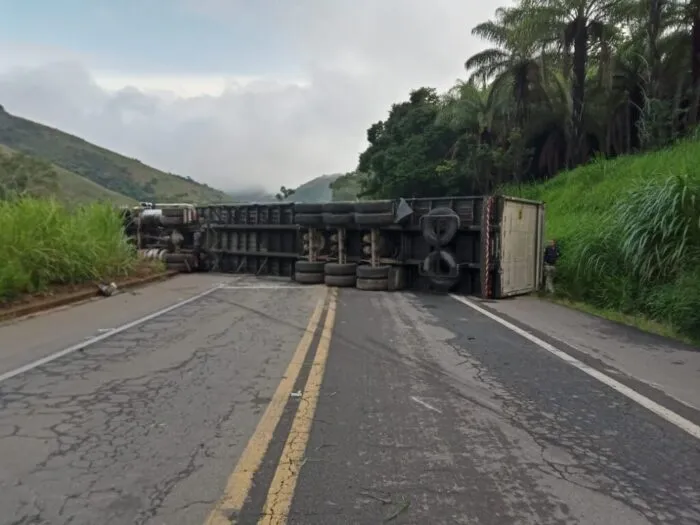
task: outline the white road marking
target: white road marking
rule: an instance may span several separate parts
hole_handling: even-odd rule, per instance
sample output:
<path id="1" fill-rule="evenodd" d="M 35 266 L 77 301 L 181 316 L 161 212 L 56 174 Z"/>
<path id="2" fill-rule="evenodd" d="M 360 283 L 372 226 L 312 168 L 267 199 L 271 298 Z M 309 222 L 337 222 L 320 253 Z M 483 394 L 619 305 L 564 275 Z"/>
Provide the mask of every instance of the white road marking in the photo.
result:
<path id="1" fill-rule="evenodd" d="M 127 323 L 96 336 L 32 362 L 28 364 L 5 373 L 0 374 L 0 383 L 29 371 L 33 369 L 51 362 L 59 358 L 92 345 L 124 331 L 137 326 L 168 313 L 187 304 L 191 303 L 212 293 L 221 287 L 216 286 L 196 295 L 165 308 Z"/>
<path id="2" fill-rule="evenodd" d="M 436 412 L 442 414 L 442 411 L 426 402 L 419 398 L 415 396 L 410 396 L 410 399 L 428 409 Z"/>
<path id="3" fill-rule="evenodd" d="M 699 426 L 670 410 L 596 369 L 580 361 L 572 356 L 491 312 L 479 306 L 466 298 L 452 294 L 448 294 L 454 299 L 502 325 L 545 350 L 592 377 L 681 429 L 697 439 L 700 439 L 700 426 Z"/>

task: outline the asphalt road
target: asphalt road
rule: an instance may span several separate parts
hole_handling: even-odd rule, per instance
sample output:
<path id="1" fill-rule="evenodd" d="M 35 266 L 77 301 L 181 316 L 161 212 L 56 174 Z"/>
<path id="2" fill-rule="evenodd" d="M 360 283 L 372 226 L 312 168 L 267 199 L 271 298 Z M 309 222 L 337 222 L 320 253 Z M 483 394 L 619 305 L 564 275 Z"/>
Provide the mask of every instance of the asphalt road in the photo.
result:
<path id="1" fill-rule="evenodd" d="M 228 279 L 229 285 L 157 317 L 0 382 L 0 523 L 15 524 L 309 524 L 593 524 L 700 523 L 700 440 L 511 330 L 446 296 L 342 290 L 339 295 L 323 287 L 282 288 L 278 282 Z M 34 360 L 98 334 L 99 314 L 83 327 L 79 307 L 0 328 L 0 354 L 9 346 L 13 359 L 0 360 L 0 376 L 21 365 L 21 333 Z M 141 294 L 154 309 L 201 292 L 216 283 L 203 275 L 184 287 L 175 283 Z M 111 304 L 120 304 L 120 324 L 148 314 L 137 296 L 104 300 L 88 308 L 108 317 Z M 50 327 L 60 317 L 61 344 L 51 348 L 36 327 Z M 692 410 L 683 414 L 691 422 L 700 420 Z M 73 315 L 74 337 L 67 327 Z"/>

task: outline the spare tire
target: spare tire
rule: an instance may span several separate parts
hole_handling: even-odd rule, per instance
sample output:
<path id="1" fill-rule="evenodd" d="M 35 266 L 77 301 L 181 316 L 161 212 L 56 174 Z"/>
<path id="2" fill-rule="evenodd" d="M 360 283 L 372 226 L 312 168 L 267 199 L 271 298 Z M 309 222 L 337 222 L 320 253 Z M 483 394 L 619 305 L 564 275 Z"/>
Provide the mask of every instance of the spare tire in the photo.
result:
<path id="1" fill-rule="evenodd" d="M 448 244 L 455 236 L 459 227 L 459 217 L 451 208 L 445 207 L 439 207 L 432 210 L 421 219 L 421 227 L 423 235 L 427 242 L 433 246 L 438 247 Z"/>
<path id="2" fill-rule="evenodd" d="M 422 271 L 430 278 L 448 279 L 455 278 L 459 279 L 459 264 L 455 256 L 449 250 L 440 249 L 432 252 L 425 258 L 422 264 Z M 448 271 L 441 271 L 444 269 Z"/>

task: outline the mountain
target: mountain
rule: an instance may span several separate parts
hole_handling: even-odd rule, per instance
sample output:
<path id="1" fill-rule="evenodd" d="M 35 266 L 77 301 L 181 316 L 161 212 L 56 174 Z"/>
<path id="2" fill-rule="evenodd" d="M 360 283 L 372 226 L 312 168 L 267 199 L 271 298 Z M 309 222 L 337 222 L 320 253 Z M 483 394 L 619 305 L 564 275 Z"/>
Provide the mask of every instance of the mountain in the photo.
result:
<path id="1" fill-rule="evenodd" d="M 135 200 L 107 189 L 81 176 L 52 164 L 13 150 L 0 144 L 0 191 L 25 191 L 34 196 L 52 196 L 67 204 L 84 203 L 94 201 L 105 200 L 119 204 L 137 204 Z"/>
<path id="2" fill-rule="evenodd" d="M 332 175 L 323 175 L 315 178 L 297 187 L 292 195 L 282 201 L 285 202 L 299 202 L 312 203 L 327 202 L 333 200 L 333 193 L 330 186 L 342 175 L 334 174 Z M 243 203 L 248 202 L 273 202 L 278 201 L 277 192 L 273 193 L 261 188 L 252 188 L 245 190 L 236 191 L 229 192 L 230 201 Z"/>
<path id="3" fill-rule="evenodd" d="M 191 202 L 199 204 L 230 201 L 230 197 L 225 193 L 186 177 L 164 172 L 146 165 L 136 159 L 128 158 L 74 136 L 53 128 L 9 114 L 0 105 L 0 144 L 17 151 L 48 162 L 62 169 L 84 178 L 108 190 L 138 201 L 168 201 Z"/>
<path id="4" fill-rule="evenodd" d="M 331 175 L 323 175 L 315 178 L 303 184 L 296 188 L 295 192 L 286 199 L 287 201 L 296 202 L 314 203 L 319 202 L 327 202 L 332 200 L 332 196 L 331 184 L 339 178 L 342 174 L 333 174 Z"/>
<path id="5" fill-rule="evenodd" d="M 227 192 L 229 196 L 229 202 L 237 203 L 258 202 L 272 202 L 276 200 L 274 193 L 269 192 L 262 188 L 250 188 L 250 189 L 235 191 L 231 191 Z"/>

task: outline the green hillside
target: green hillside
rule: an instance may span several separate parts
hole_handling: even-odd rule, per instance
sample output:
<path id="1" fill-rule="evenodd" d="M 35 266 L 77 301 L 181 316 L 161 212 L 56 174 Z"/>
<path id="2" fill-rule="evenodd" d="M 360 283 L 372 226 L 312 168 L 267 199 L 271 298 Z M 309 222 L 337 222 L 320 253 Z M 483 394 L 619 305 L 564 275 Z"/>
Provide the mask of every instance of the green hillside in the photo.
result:
<path id="1" fill-rule="evenodd" d="M 261 188 L 236 191 L 229 192 L 229 201 L 242 203 L 249 202 L 272 202 L 282 200 L 285 202 L 301 202 L 310 203 L 327 202 L 333 199 L 333 192 L 330 187 L 342 175 L 338 174 L 332 175 L 323 175 L 315 178 L 301 185 L 292 191 L 294 192 L 286 198 L 281 199 L 282 195 L 282 191 L 275 193 L 269 192 Z"/>
<path id="2" fill-rule="evenodd" d="M 183 201 L 201 203 L 226 201 L 230 199 L 225 193 L 185 177 L 163 172 L 146 165 L 135 159 L 128 158 L 61 131 L 35 122 L 11 115 L 0 107 L 0 143 L 12 149 L 52 163 L 109 190 L 136 200 L 159 201 Z"/>
<path id="3" fill-rule="evenodd" d="M 548 237 L 557 239 L 563 251 L 557 279 L 563 296 L 608 311 L 649 318 L 670 328 L 673 332 L 700 339 L 700 142 L 691 140 L 651 153 L 595 162 L 561 174 L 544 183 L 523 186 L 509 185 L 502 192 L 545 201 Z"/>
<path id="4" fill-rule="evenodd" d="M 299 186 L 291 196 L 286 200 L 297 202 L 311 203 L 332 201 L 333 196 L 331 188 L 331 184 L 339 178 L 342 174 L 333 174 L 331 175 L 323 175 L 315 178 Z"/>
<path id="5" fill-rule="evenodd" d="M 118 204 L 136 204 L 135 200 L 107 189 L 83 177 L 49 163 L 15 151 L 0 144 L 0 187 L 5 191 L 24 191 L 36 197 L 44 197 L 51 196 L 66 204 L 75 204 L 96 201 L 108 201 Z"/>

